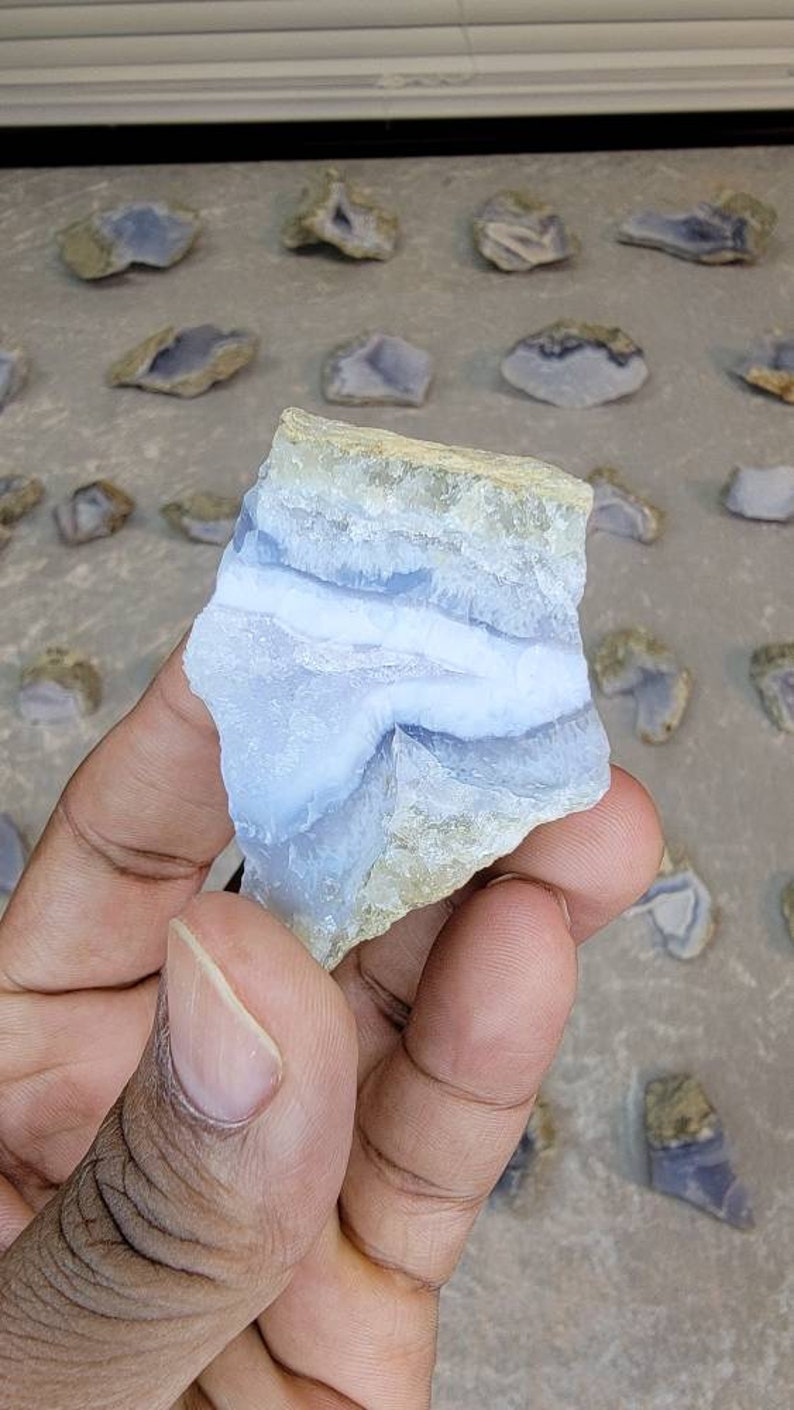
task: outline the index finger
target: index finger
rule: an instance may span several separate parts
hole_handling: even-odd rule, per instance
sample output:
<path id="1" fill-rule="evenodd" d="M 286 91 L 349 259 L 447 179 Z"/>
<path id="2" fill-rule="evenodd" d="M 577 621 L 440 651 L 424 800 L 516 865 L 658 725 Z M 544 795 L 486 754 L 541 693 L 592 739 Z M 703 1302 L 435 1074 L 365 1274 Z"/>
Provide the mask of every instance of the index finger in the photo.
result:
<path id="1" fill-rule="evenodd" d="M 101 742 L 73 775 L 36 849 L 0 926 L 0 986 L 50 992 L 131 984 L 162 967 L 167 923 L 202 885 L 211 864 L 233 833 L 220 771 L 218 735 L 207 710 L 189 688 L 183 669 L 181 643 L 136 706 Z"/>

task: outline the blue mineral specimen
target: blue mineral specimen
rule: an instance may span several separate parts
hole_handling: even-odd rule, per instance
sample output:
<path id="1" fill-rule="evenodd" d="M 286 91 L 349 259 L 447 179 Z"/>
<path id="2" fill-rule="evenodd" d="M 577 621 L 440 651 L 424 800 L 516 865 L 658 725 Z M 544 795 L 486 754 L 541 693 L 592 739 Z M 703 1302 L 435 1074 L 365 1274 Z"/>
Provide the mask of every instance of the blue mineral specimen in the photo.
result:
<path id="1" fill-rule="evenodd" d="M 501 363 L 502 375 L 510 385 L 537 400 L 568 408 L 587 408 L 627 397 L 636 391 L 648 378 L 648 369 L 640 347 L 620 329 L 588 324 L 559 321 L 521 340 L 510 350 Z"/>
<path id="2" fill-rule="evenodd" d="M 645 1127 L 650 1163 L 650 1180 L 653 1189 L 685 1201 L 738 1228 L 747 1229 L 754 1223 L 748 1192 L 733 1170 L 721 1122 L 699 1083 L 689 1075 L 675 1075 L 651 1081 L 645 1090 Z"/>
<path id="3" fill-rule="evenodd" d="M 705 264 L 750 263 L 756 261 L 765 248 L 777 222 L 776 211 L 748 194 L 726 191 L 721 194 L 715 203 L 701 202 L 690 211 L 666 214 L 655 210 L 645 210 L 632 214 L 619 228 L 618 238 L 621 242 L 660 250 L 683 259 Z"/>
<path id="4" fill-rule="evenodd" d="M 534 824 L 592 805 L 608 785 L 608 744 L 591 699 L 576 610 L 584 587 L 586 521 L 593 494 L 588 486 L 537 460 L 425 443 L 378 429 L 350 426 L 290 409 L 284 413 L 257 485 L 247 494 L 233 541 L 222 556 L 214 598 L 195 623 L 184 658 L 190 683 L 210 709 L 219 728 L 223 774 L 246 868 L 243 888 L 287 922 L 325 964 L 333 964 L 357 941 L 382 932 L 405 912 L 448 894 L 483 866 L 511 850 Z"/>

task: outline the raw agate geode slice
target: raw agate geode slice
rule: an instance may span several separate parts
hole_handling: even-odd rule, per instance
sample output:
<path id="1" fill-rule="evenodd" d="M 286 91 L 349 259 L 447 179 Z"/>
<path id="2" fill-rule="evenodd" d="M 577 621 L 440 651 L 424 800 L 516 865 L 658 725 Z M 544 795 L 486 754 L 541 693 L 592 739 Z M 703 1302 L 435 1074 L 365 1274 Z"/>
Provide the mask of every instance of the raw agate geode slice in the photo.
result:
<path id="1" fill-rule="evenodd" d="M 220 731 L 223 775 L 246 867 L 243 888 L 292 926 L 319 960 L 330 966 L 359 941 L 383 931 L 402 914 L 447 894 L 499 855 L 509 852 L 534 825 L 595 804 L 608 785 L 608 743 L 591 699 L 576 614 L 585 579 L 585 529 L 592 493 L 587 485 L 538 460 L 449 447 L 325 420 L 292 408 L 284 412 L 258 482 L 245 498 L 235 535 L 221 562 L 215 595 L 194 626 L 184 658 L 191 687 L 208 704 Z"/>
<path id="2" fill-rule="evenodd" d="M 641 348 L 620 328 L 561 320 L 517 342 L 501 362 L 501 372 L 506 381 L 515 388 L 536 399 L 559 407 L 589 408 L 629 396 L 641 387 L 649 375 Z"/>
<path id="3" fill-rule="evenodd" d="M 666 848 L 659 873 L 644 895 L 627 911 L 627 915 L 648 915 L 661 947 L 670 955 L 680 960 L 689 960 L 698 957 L 714 937 L 718 921 L 718 912 L 707 886 L 684 855 L 674 859 Z"/>
<path id="4" fill-rule="evenodd" d="M 751 520 L 782 523 L 794 520 L 794 465 L 778 465 L 770 467 L 737 466 L 732 472 L 722 491 L 722 502 L 732 514 Z"/>
<path id="5" fill-rule="evenodd" d="M 59 533 L 64 542 L 70 545 L 79 545 L 117 533 L 135 509 L 135 500 L 111 481 L 102 479 L 85 484 L 77 488 L 70 496 L 55 507 L 53 513 Z"/>
<path id="6" fill-rule="evenodd" d="M 395 252 L 400 224 L 396 215 L 379 207 L 365 191 L 344 179 L 336 169 L 329 169 L 314 178 L 305 191 L 299 209 L 286 223 L 282 232 L 282 242 L 287 249 L 296 249 L 317 244 L 328 244 L 352 260 L 389 260 Z"/>
<path id="7" fill-rule="evenodd" d="M 705 264 L 754 263 L 764 251 L 777 223 L 777 211 L 747 193 L 726 190 L 720 193 L 714 203 L 700 202 L 688 211 L 677 213 L 643 210 L 632 214 L 621 226 L 617 237 L 620 242 L 661 250 L 677 257 Z"/>
<path id="8" fill-rule="evenodd" d="M 491 1203 L 495 1204 L 504 1200 L 511 1202 L 521 1190 L 531 1169 L 539 1157 L 553 1148 L 556 1140 L 555 1127 L 549 1104 L 541 1095 L 536 1100 L 526 1128 L 519 1142 L 491 1194 Z"/>
<path id="9" fill-rule="evenodd" d="M 749 386 L 779 398 L 789 404 L 794 404 L 794 334 L 770 334 L 758 339 L 731 369 L 734 375 L 746 382 Z"/>
<path id="10" fill-rule="evenodd" d="M 794 734 L 794 641 L 763 645 L 753 652 L 750 665 L 750 676 L 758 691 L 766 713 L 779 730 Z"/>
<path id="11" fill-rule="evenodd" d="M 473 232 L 476 245 L 482 256 L 504 272 L 529 272 L 541 266 L 568 261 L 578 250 L 578 242 L 569 233 L 560 214 L 525 191 L 507 190 L 493 195 L 478 211 L 473 222 Z"/>
<path id="12" fill-rule="evenodd" d="M 201 227 L 200 216 L 191 209 L 162 202 L 133 202 L 97 212 L 68 226 L 55 234 L 61 256 L 68 267 L 82 280 L 93 281 L 123 272 L 134 265 L 165 269 L 180 261 L 194 244 Z"/>
<path id="13" fill-rule="evenodd" d="M 107 380 L 110 386 L 134 386 L 150 391 L 190 398 L 203 394 L 216 383 L 227 381 L 253 360 L 258 349 L 258 337 L 245 330 L 224 331 L 210 323 L 177 330 L 169 326 L 153 334 L 112 364 L 107 373 Z"/>
<path id="14" fill-rule="evenodd" d="M 17 395 L 26 383 L 29 373 L 29 366 L 27 358 L 20 348 L 13 347 L 0 347 L 0 410 Z"/>
<path id="15" fill-rule="evenodd" d="M 698 1081 L 687 1075 L 674 1075 L 653 1080 L 647 1084 L 645 1095 L 645 1128 L 649 1157 L 652 1189 L 685 1201 L 738 1228 L 750 1228 L 754 1221 L 748 1191 L 734 1173 L 722 1123 Z"/>
<path id="16" fill-rule="evenodd" d="M 645 544 L 654 543 L 662 531 L 665 517 L 663 511 L 639 496 L 622 481 L 614 467 L 602 466 L 592 471 L 587 478 L 594 490 L 594 502 L 589 523 L 590 531 L 602 531 L 621 537 L 633 539 Z"/>
<path id="17" fill-rule="evenodd" d="M 322 375 L 323 393 L 326 401 L 334 404 L 420 406 L 424 403 L 432 378 L 432 359 L 428 353 L 397 336 L 380 333 L 363 335 L 351 342 L 335 349 L 326 360 Z"/>

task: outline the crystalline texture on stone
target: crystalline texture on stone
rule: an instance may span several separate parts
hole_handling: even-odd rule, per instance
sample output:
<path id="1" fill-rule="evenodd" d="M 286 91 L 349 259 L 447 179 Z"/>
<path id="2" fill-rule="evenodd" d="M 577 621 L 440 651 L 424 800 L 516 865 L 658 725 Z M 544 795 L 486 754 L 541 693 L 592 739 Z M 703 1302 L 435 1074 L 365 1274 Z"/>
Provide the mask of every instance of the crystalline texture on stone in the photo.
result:
<path id="1" fill-rule="evenodd" d="M 632 694 L 635 702 L 635 731 L 645 743 L 655 744 L 664 743 L 679 726 L 690 698 L 692 687 L 692 676 L 688 669 L 681 667 L 670 649 L 662 642 L 643 629 L 634 627 L 610 633 L 602 641 L 593 659 L 593 670 L 598 686 L 605 695 Z"/>
<path id="2" fill-rule="evenodd" d="M 287 221 L 282 232 L 282 242 L 289 250 L 324 243 L 332 246 L 350 258 L 358 260 L 388 260 L 395 252 L 399 226 L 397 216 L 381 208 L 361 189 L 345 180 L 337 170 L 330 169 L 323 173 L 309 186 L 295 215 Z"/>
<path id="3" fill-rule="evenodd" d="M 34 477 L 25 477 L 17 475 L 0 476 L 0 524 L 7 525 L 15 523 L 29 513 L 42 499 L 44 492 L 42 481 Z"/>
<path id="4" fill-rule="evenodd" d="M 57 233 L 56 238 L 62 258 L 71 271 L 84 280 L 93 281 L 123 272 L 133 265 L 164 269 L 175 264 L 185 256 L 195 242 L 201 227 L 201 220 L 196 212 L 185 207 L 161 202 L 132 202 L 97 212 L 68 226 Z"/>
<path id="5" fill-rule="evenodd" d="M 224 332 L 210 323 L 180 330 L 170 327 L 165 328 L 146 339 L 114 363 L 109 370 L 107 380 L 111 386 L 134 386 L 147 390 L 189 398 L 202 394 L 215 383 L 226 381 L 251 362 L 257 352 L 258 340 L 252 333 L 239 330 Z"/>
<path id="6" fill-rule="evenodd" d="M 115 534 L 124 524 L 136 506 L 134 500 L 110 481 L 98 480 L 79 487 L 65 500 L 54 508 L 53 512 L 59 533 L 64 542 L 71 545 L 78 545 Z"/>
<path id="7" fill-rule="evenodd" d="M 509 1201 L 515 1198 L 523 1186 L 532 1167 L 539 1156 L 553 1147 L 557 1138 L 549 1105 L 543 1097 L 538 1097 L 526 1128 L 519 1142 L 492 1193 L 493 1202 L 505 1199 Z"/>
<path id="8" fill-rule="evenodd" d="M 587 478 L 594 490 L 594 501 L 589 523 L 590 530 L 606 532 L 621 537 L 630 538 L 646 544 L 654 542 L 663 530 L 664 512 L 643 499 L 622 482 L 617 471 L 611 467 L 599 467 L 591 472 Z"/>
<path id="9" fill-rule="evenodd" d="M 160 512 L 171 526 L 185 537 L 193 541 L 218 546 L 225 546 L 233 534 L 235 523 L 240 510 L 240 499 L 199 491 L 163 505 Z"/>
<path id="10" fill-rule="evenodd" d="M 768 644 L 755 650 L 751 659 L 750 672 L 751 678 L 758 691 L 766 713 L 779 730 L 794 734 L 794 642 Z"/>
<path id="11" fill-rule="evenodd" d="M 691 1076 L 676 1075 L 654 1080 L 647 1085 L 645 1096 L 645 1129 L 649 1155 L 651 1185 L 657 1191 L 681 1199 L 738 1228 L 750 1228 L 754 1221 L 748 1193 L 733 1170 L 722 1124 L 699 1083 Z"/>
<path id="12" fill-rule="evenodd" d="M 0 347 L 0 410 L 18 394 L 27 381 L 29 370 L 29 364 L 26 356 L 20 348 Z"/>
<path id="13" fill-rule="evenodd" d="M 334 350 L 325 362 L 322 378 L 324 397 L 329 403 L 355 405 L 388 405 L 419 406 L 425 401 L 432 377 L 432 361 L 429 354 L 399 337 L 380 333 L 364 335 Z"/>
<path id="14" fill-rule="evenodd" d="M 195 623 L 184 658 L 190 684 L 211 710 L 220 731 L 223 775 L 246 868 L 243 888 L 284 919 L 329 966 L 359 941 L 383 931 L 405 912 L 448 894 L 541 822 L 593 805 L 608 784 L 608 743 L 590 697 L 576 614 L 585 576 L 584 546 L 590 487 L 539 461 L 425 443 L 383 431 L 330 422 L 291 408 L 284 413 L 257 483 L 245 498 L 235 537 L 222 558 L 214 597 Z"/>
<path id="15" fill-rule="evenodd" d="M 58 724 L 67 722 L 95 712 L 101 703 L 102 689 L 100 676 L 91 662 L 67 648 L 51 647 L 22 671 L 17 699 L 20 714 L 29 722 L 39 724 Z"/>
<path id="16" fill-rule="evenodd" d="M 9 814 L 0 811 L 0 895 L 8 896 L 13 892 L 24 870 L 28 852 L 27 843 Z"/>
<path id="17" fill-rule="evenodd" d="M 777 222 L 777 211 L 746 193 L 725 191 L 720 193 L 714 203 L 702 202 L 689 211 L 669 214 L 653 210 L 644 210 L 631 215 L 620 227 L 617 238 L 624 243 L 658 249 L 680 258 L 705 264 L 753 263 L 763 254 Z"/>
<path id="18" fill-rule="evenodd" d="M 794 335 L 770 334 L 756 341 L 744 356 L 737 361 L 732 370 L 735 375 L 752 387 L 776 397 L 789 404 L 794 404 Z"/>
<path id="19" fill-rule="evenodd" d="M 734 468 L 722 492 L 722 502 L 731 513 L 748 519 L 771 522 L 786 522 L 794 519 L 794 466 L 780 465 L 766 468 L 743 466 Z"/>
<path id="20" fill-rule="evenodd" d="M 587 408 L 624 398 L 635 392 L 647 380 L 648 370 L 640 347 L 620 329 L 590 324 L 559 321 L 517 342 L 501 362 L 502 375 L 510 385 L 537 400 L 568 408 Z"/>
<path id="21" fill-rule="evenodd" d="M 627 915 L 648 915 L 662 948 L 673 957 L 683 960 L 694 959 L 703 952 L 715 933 L 718 918 L 717 911 L 707 886 L 685 857 L 674 860 L 666 850 L 659 874 L 643 896 L 629 909 Z"/>
<path id="22" fill-rule="evenodd" d="M 570 235 L 562 218 L 550 207 L 524 191 L 506 190 L 493 195 L 477 213 L 473 222 L 474 239 L 479 252 L 500 270 L 507 272 L 528 272 L 540 266 L 567 261 L 577 252 L 578 244 L 574 237 Z"/>

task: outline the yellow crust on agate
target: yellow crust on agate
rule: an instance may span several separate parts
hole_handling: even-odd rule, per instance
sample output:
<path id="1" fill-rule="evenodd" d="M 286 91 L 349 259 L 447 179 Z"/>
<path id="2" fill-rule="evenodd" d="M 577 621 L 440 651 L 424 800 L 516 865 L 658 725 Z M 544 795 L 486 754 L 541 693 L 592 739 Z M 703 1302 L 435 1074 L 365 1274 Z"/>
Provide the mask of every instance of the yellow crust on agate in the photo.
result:
<path id="1" fill-rule="evenodd" d="M 525 493 L 552 500 L 559 505 L 567 505 L 587 515 L 592 505 L 592 490 L 590 486 L 552 465 L 529 456 L 521 457 L 418 440 L 380 429 L 351 425 L 312 415 L 294 407 L 284 409 L 275 435 L 299 446 L 314 442 L 326 449 L 330 444 L 338 453 L 366 456 L 407 467 L 449 475 L 475 477 L 486 480 L 507 491 Z"/>

